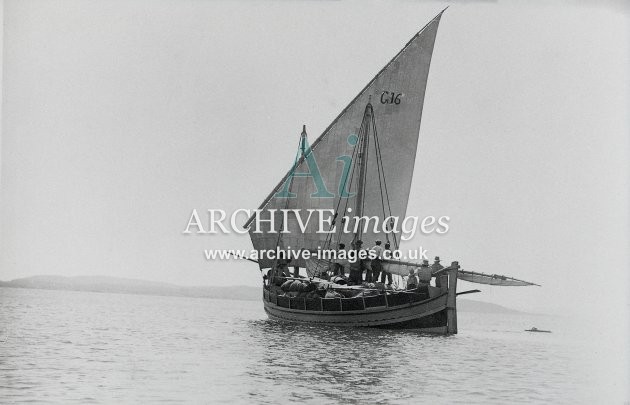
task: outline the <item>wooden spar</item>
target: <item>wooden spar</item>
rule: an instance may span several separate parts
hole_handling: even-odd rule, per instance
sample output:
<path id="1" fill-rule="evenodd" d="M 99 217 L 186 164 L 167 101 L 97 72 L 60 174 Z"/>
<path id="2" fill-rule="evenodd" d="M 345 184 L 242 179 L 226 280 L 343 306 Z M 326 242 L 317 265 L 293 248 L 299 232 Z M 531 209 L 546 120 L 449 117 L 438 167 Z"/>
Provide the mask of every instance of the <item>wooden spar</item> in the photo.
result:
<path id="1" fill-rule="evenodd" d="M 365 181 L 367 166 L 369 140 L 369 136 L 372 113 L 372 106 L 369 101 L 365 109 L 363 120 L 361 127 L 362 131 L 359 132 L 359 141 L 360 149 L 358 154 L 359 176 L 357 187 L 357 195 L 355 209 L 355 216 L 361 218 L 363 215 L 363 205 L 365 186 Z M 362 229 L 359 223 L 353 242 L 362 238 Z"/>
<path id="2" fill-rule="evenodd" d="M 472 290 L 469 290 L 457 293 L 456 292 L 456 296 L 467 294 L 473 293 L 477 293 L 481 292 L 480 290 L 476 289 Z"/>
<path id="3" fill-rule="evenodd" d="M 394 260 L 386 259 L 382 259 L 382 263 L 386 263 L 393 264 L 409 266 L 416 267 L 421 267 L 422 264 L 421 263 L 409 262 Z"/>
<path id="4" fill-rule="evenodd" d="M 458 334 L 457 325 L 456 297 L 457 278 L 457 274 L 459 267 L 459 265 L 457 261 L 452 262 L 448 274 L 448 291 L 446 311 L 447 311 L 447 333 L 452 334 Z"/>
<path id="5" fill-rule="evenodd" d="M 530 285 L 539 286 L 541 285 L 534 283 L 523 280 L 518 279 L 501 275 L 493 274 L 494 275 L 464 270 L 458 268 L 458 274 L 460 273 L 466 275 L 475 275 L 492 278 L 498 278 L 504 280 L 512 280 L 518 282 L 526 283 Z M 422 266 L 422 264 L 413 262 L 402 261 L 387 259 L 382 259 L 382 264 L 393 264 L 414 267 L 418 268 Z M 450 266 L 439 270 L 432 272 L 432 277 L 438 278 L 440 275 L 445 274 L 454 268 Z M 315 254 L 319 253 L 318 251 L 313 249 L 308 249 L 311 253 Z M 330 258 L 330 262 L 334 262 L 334 260 Z"/>
<path id="6" fill-rule="evenodd" d="M 387 259 L 382 259 L 381 262 L 384 263 L 409 266 L 416 267 L 421 267 L 423 263 L 410 262 L 397 260 Z M 317 254 L 321 252 L 315 249 L 304 249 L 307 250 L 313 254 Z M 452 267 L 446 267 L 432 274 L 437 274 L 446 270 L 448 270 Z M 326 259 L 332 262 L 334 262 L 334 259 Z"/>
<path id="7" fill-rule="evenodd" d="M 518 282 L 526 283 L 530 285 L 538 286 L 540 287 L 541 285 L 523 280 L 518 279 L 501 275 L 493 274 L 488 274 L 477 272 L 470 271 L 460 270 L 461 273 L 466 275 L 487 277 L 492 278 L 498 278 L 502 280 L 512 280 Z M 446 269 L 443 269 L 439 271 L 440 272 Z M 438 272 L 437 272 L 433 274 L 437 274 Z"/>

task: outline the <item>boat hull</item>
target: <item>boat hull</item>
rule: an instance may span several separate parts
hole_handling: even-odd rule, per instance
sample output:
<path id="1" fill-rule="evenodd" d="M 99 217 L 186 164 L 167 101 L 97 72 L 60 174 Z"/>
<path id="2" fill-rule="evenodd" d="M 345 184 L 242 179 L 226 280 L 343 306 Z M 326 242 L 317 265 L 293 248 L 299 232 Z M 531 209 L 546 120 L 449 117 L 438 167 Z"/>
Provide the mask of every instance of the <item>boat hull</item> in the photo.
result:
<path id="1" fill-rule="evenodd" d="M 448 293 L 443 293 L 431 298 L 420 300 L 412 294 L 396 294 L 396 301 L 391 294 L 389 301 L 384 294 L 380 302 L 372 302 L 377 305 L 371 306 L 363 301 L 363 309 L 357 309 L 347 308 L 353 306 L 349 299 L 320 299 L 310 305 L 317 308 L 308 310 L 300 306 L 302 302 L 278 302 L 278 298 L 266 292 L 263 301 L 265 310 L 270 319 L 287 322 L 306 323 L 313 325 L 320 325 L 346 327 L 372 327 L 398 329 L 415 329 L 423 332 L 445 334 L 449 333 L 447 312 L 448 308 Z"/>

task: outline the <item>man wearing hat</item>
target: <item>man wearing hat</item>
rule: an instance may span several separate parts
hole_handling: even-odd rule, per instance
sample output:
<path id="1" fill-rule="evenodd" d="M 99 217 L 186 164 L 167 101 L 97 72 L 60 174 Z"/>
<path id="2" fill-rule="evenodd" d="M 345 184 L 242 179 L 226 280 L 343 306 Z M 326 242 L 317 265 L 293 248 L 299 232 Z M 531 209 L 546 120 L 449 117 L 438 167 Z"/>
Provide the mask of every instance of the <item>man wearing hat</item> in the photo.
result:
<path id="1" fill-rule="evenodd" d="M 434 274 L 445 267 L 440 264 L 440 259 L 437 255 L 434 260 L 434 263 L 430 266 L 432 274 Z M 438 276 L 436 277 L 435 278 L 435 285 L 436 287 L 440 287 L 441 285 L 439 276 Z"/>
<path id="2" fill-rule="evenodd" d="M 422 285 L 427 285 L 430 283 L 432 276 L 431 269 L 429 268 L 429 264 L 428 260 L 425 259 L 418 270 L 418 276 L 419 284 Z"/>
<path id="3" fill-rule="evenodd" d="M 415 274 L 414 275 L 414 270 L 411 266 L 409 269 L 409 274 L 407 280 L 407 290 L 417 289 L 418 285 L 418 280 Z"/>

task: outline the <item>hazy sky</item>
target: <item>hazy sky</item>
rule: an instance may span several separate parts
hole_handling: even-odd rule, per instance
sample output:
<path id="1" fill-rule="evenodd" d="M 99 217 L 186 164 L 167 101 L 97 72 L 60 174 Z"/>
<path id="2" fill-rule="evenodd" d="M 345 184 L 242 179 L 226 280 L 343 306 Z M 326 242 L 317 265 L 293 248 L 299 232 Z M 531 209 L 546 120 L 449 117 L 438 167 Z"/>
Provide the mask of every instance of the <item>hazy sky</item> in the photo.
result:
<path id="1" fill-rule="evenodd" d="M 343 2 L 97 1 L 93 2 L 5 1 L 4 6 L 0 280 L 41 274 L 106 275 L 197 285 L 261 285 L 258 268 L 250 262 L 206 262 L 203 248 L 252 248 L 248 235 L 203 236 L 182 234 L 192 210 L 256 208 L 291 165 L 303 123 L 313 141 L 349 101 L 418 30 L 448 4 L 437 2 Z M 454 2 L 441 19 L 430 73 L 408 215 L 450 215 L 450 232 L 443 236 L 416 237 L 407 247 L 420 245 L 447 261 L 459 260 L 464 269 L 511 275 L 544 285 L 540 288 L 489 287 L 461 283 L 461 289 L 481 288 L 474 298 L 537 312 L 605 314 L 613 319 L 628 315 L 629 225 L 629 14 L 623 3 Z"/>

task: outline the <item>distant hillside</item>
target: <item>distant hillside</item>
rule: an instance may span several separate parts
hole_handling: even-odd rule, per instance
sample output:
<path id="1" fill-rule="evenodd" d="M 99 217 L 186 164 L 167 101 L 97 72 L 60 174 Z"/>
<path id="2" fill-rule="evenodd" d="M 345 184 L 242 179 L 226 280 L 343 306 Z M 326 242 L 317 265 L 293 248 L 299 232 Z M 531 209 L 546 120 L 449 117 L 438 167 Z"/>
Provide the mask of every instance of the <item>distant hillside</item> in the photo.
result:
<path id="1" fill-rule="evenodd" d="M 479 301 L 457 298 L 457 310 L 463 312 L 495 313 L 508 314 L 508 313 L 515 314 L 521 313 L 523 312 L 512 309 L 504 307 L 500 305 Z"/>
<path id="2" fill-rule="evenodd" d="M 245 286 L 216 287 L 212 286 L 189 287 L 150 281 L 102 276 L 80 276 L 74 277 L 52 276 L 34 276 L 0 283 L 0 287 L 26 288 L 60 290 L 99 292 L 149 295 L 172 296 L 228 299 L 251 300 L 260 300 L 262 293 L 260 288 Z"/>
<path id="3" fill-rule="evenodd" d="M 59 290 L 117 293 L 147 295 L 170 296 L 247 300 L 261 300 L 261 288 L 246 286 L 230 286 L 226 287 L 210 286 L 188 287 L 165 283 L 134 279 L 130 279 L 102 276 L 83 276 L 69 277 L 43 275 L 17 279 L 6 282 L 0 281 L 0 287 L 25 288 Z M 473 300 L 457 299 L 457 310 L 464 312 L 503 313 L 520 313 L 518 311 L 494 304 Z"/>

